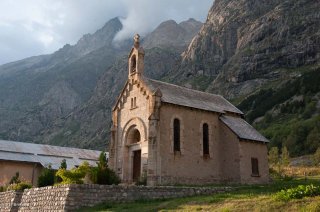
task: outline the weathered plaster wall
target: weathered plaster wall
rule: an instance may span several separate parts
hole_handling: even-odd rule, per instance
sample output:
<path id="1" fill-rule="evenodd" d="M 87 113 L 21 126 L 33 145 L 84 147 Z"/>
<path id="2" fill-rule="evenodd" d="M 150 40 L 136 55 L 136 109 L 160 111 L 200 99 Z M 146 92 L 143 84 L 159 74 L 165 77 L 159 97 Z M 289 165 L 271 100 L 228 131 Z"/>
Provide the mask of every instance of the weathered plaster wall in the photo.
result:
<path id="1" fill-rule="evenodd" d="M 246 183 L 250 184 L 255 183 L 268 183 L 270 179 L 269 176 L 269 168 L 267 156 L 267 146 L 264 144 L 255 142 L 245 141 L 241 141 L 240 144 L 240 159 L 241 157 L 240 163 L 241 183 Z M 252 176 L 251 173 L 252 172 L 251 159 L 252 157 L 258 159 L 259 169 L 259 176 Z"/>
<path id="2" fill-rule="evenodd" d="M 43 167 L 39 164 L 35 163 L 31 163 L 14 161 L 8 161 L 0 160 L 0 185 L 4 185 L 8 184 L 11 178 L 16 175 L 16 172 L 19 172 L 20 179 L 21 179 L 28 182 L 33 184 L 35 187 L 37 184 L 37 179 L 41 172 L 42 168 Z"/>
<path id="3" fill-rule="evenodd" d="M 168 104 L 163 104 L 160 110 L 160 153 L 158 161 L 159 173 L 162 174 L 158 178 L 160 184 L 170 184 L 179 183 L 183 184 L 187 183 L 192 184 L 210 183 L 219 182 L 221 171 L 221 161 L 222 147 L 220 139 L 218 115 L 214 113 Z M 178 118 L 180 121 L 181 135 L 181 153 L 174 153 L 173 148 L 173 122 L 174 118 Z M 210 157 L 204 157 L 202 153 L 202 126 L 206 122 L 209 126 L 209 149 Z"/>
<path id="4" fill-rule="evenodd" d="M 219 130 L 220 140 L 222 148 L 221 149 L 221 166 L 222 164 L 221 182 L 229 182 L 240 183 L 240 167 L 239 146 L 239 140 L 235 134 L 224 124 L 220 121 Z M 251 174 L 251 169 L 250 172 Z"/>

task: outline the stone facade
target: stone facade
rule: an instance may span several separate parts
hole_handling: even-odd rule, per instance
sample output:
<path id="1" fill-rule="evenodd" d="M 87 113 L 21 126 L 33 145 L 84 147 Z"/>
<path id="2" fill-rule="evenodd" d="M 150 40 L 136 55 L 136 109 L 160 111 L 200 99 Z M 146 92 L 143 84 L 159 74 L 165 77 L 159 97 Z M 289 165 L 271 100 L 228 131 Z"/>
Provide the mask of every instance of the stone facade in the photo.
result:
<path id="1" fill-rule="evenodd" d="M 242 112 L 221 96 L 197 91 L 166 83 L 149 79 L 143 76 L 143 69 L 144 51 L 137 42 L 130 52 L 128 62 L 129 72 L 128 79 L 113 110 L 113 120 L 111 141 L 109 148 L 110 157 L 109 164 L 125 183 L 133 183 L 146 176 L 148 185 L 187 184 L 201 184 L 226 182 L 239 183 L 267 183 L 269 179 L 266 139 L 257 132 L 254 128 L 244 121 Z M 178 120 L 178 127 L 173 123 Z M 204 125 L 206 125 L 206 136 L 204 130 Z M 173 145 L 178 142 L 176 149 Z"/>
<path id="2" fill-rule="evenodd" d="M 81 185 L 68 185 L 52 186 L 40 188 L 27 189 L 23 192 L 17 192 L 13 191 L 3 192 L 0 193 L 0 212 L 6 212 L 19 211 L 23 212 L 36 211 L 73 211 L 82 207 L 93 206 L 100 203 L 109 202 L 127 202 L 139 200 L 163 199 L 189 196 L 213 194 L 231 190 L 231 188 L 225 187 L 214 188 L 212 187 L 204 188 L 206 187 L 161 187 L 117 186 L 85 184 Z"/>

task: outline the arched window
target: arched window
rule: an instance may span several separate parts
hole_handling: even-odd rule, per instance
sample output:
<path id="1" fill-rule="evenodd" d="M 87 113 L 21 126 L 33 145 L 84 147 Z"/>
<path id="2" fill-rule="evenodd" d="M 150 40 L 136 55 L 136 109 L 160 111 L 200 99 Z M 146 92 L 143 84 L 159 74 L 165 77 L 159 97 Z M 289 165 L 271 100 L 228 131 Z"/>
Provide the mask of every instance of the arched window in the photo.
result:
<path id="1" fill-rule="evenodd" d="M 174 129 L 173 128 L 174 132 L 173 132 L 174 134 L 174 152 L 179 151 L 180 151 L 180 120 L 178 119 L 174 119 L 174 121 L 173 125 Z"/>
<path id="2" fill-rule="evenodd" d="M 209 132 L 208 125 L 209 124 L 205 123 L 203 125 L 203 154 L 204 156 L 208 156 L 209 154 Z"/>

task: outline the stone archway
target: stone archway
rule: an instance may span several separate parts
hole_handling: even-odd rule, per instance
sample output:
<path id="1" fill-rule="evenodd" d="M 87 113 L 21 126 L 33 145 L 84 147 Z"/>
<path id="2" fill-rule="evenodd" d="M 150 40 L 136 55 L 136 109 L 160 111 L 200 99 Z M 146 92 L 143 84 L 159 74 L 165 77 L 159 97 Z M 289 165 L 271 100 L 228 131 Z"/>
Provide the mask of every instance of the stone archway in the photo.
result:
<path id="1" fill-rule="evenodd" d="M 133 126 L 132 126 L 128 133 L 126 144 L 129 145 L 137 143 L 141 141 L 141 135 L 139 131 L 136 127 L 135 125 Z"/>
<path id="2" fill-rule="evenodd" d="M 146 126 L 140 118 L 134 118 L 127 122 L 127 124 L 125 125 L 122 137 L 123 147 L 124 145 L 123 152 L 123 181 L 129 183 L 133 182 L 137 182 L 140 178 L 141 174 L 143 170 L 142 169 L 143 165 L 147 159 L 145 156 L 147 152 L 147 143 Z"/>

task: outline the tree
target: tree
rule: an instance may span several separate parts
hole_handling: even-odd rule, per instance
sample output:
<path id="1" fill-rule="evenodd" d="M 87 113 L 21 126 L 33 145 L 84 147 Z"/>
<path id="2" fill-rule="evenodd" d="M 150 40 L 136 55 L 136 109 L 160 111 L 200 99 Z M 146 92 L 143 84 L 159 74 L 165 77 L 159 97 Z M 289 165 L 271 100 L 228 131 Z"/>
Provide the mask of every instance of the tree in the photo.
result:
<path id="1" fill-rule="evenodd" d="M 67 166 L 66 159 L 63 159 L 61 162 L 60 169 L 67 169 Z"/>
<path id="2" fill-rule="evenodd" d="M 17 184 L 21 182 L 19 175 L 19 172 L 16 172 L 15 176 L 12 177 L 9 183 L 10 184 Z"/>
<path id="3" fill-rule="evenodd" d="M 269 152 L 268 157 L 269 163 L 273 165 L 277 165 L 279 162 L 279 152 L 278 147 L 272 147 Z"/>
<path id="4" fill-rule="evenodd" d="M 310 132 L 307 137 L 307 139 L 306 143 L 309 149 L 308 150 L 312 152 L 316 151 L 320 145 L 320 129 L 319 129 L 316 127 L 314 127 Z"/>
<path id="5" fill-rule="evenodd" d="M 98 184 L 105 184 L 109 185 L 114 184 L 118 184 L 120 183 L 120 179 L 119 178 L 114 171 L 109 168 L 107 164 L 108 160 L 107 160 L 105 152 L 101 152 L 100 156 L 99 157 L 99 162 L 97 162 L 97 166 L 94 170 L 92 176 L 92 181 Z"/>
<path id="6" fill-rule="evenodd" d="M 320 163 L 320 146 L 316 151 L 313 156 L 313 159 L 314 165 L 317 165 L 317 167 Z"/>
<path id="7" fill-rule="evenodd" d="M 99 168 L 103 168 L 108 167 L 107 162 L 108 164 L 108 161 L 106 157 L 106 155 L 104 151 L 103 150 L 100 154 L 99 158 L 99 162 L 97 162 L 97 164 Z"/>
<path id="8" fill-rule="evenodd" d="M 43 168 L 45 169 L 41 172 L 41 174 L 38 179 L 38 187 L 42 187 L 54 185 L 55 181 L 55 172 L 51 167 L 51 165 L 50 164 L 47 168 Z"/>
<path id="9" fill-rule="evenodd" d="M 281 157 L 281 164 L 285 166 L 289 165 L 290 161 L 290 158 L 289 153 L 286 147 L 287 146 L 283 146 L 282 148 Z"/>

